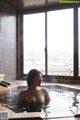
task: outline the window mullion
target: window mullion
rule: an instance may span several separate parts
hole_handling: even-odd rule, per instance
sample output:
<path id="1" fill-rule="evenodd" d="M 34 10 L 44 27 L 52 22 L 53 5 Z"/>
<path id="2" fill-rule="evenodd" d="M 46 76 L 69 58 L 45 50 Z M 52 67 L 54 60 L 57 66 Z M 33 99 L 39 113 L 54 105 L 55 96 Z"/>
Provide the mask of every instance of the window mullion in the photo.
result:
<path id="1" fill-rule="evenodd" d="M 76 6 L 74 9 L 74 77 L 77 78 L 78 76 L 78 8 Z"/>
<path id="2" fill-rule="evenodd" d="M 48 56 L 47 51 L 47 12 L 45 12 L 45 74 L 47 77 L 47 72 L 48 72 L 47 70 L 48 66 L 47 68 L 48 64 L 47 54 Z"/>

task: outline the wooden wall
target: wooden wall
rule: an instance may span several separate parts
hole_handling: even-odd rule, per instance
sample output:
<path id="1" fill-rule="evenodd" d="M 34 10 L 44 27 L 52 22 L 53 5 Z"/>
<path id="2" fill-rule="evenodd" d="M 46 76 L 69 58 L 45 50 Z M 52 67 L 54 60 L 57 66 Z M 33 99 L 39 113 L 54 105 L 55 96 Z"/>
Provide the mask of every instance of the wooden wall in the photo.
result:
<path id="1" fill-rule="evenodd" d="M 5 74 L 5 80 L 11 80 L 16 79 L 16 12 L 14 8 L 13 8 L 9 5 L 1 0 L 0 3 L 0 74 Z"/>

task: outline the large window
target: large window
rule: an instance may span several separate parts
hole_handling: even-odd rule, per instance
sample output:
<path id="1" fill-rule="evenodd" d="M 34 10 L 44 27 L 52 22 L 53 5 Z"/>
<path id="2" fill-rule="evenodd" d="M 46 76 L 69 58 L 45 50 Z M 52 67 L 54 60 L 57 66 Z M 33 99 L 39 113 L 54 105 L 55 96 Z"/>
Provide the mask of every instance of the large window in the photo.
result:
<path id="1" fill-rule="evenodd" d="M 39 69 L 44 75 L 45 73 L 45 56 L 44 52 L 45 44 L 45 14 L 43 13 L 36 13 L 38 14 L 34 14 L 24 15 L 23 18 L 23 35 L 24 41 L 23 39 L 24 43 L 23 41 L 24 55 L 23 63 L 24 65 L 24 73 L 26 74 L 28 73 L 30 69 L 34 68 Z"/>
<path id="2" fill-rule="evenodd" d="M 31 10 L 29 11 L 22 12 L 20 15 L 20 21 L 21 25 L 20 34 L 21 35 L 19 43 L 20 45 L 20 51 L 18 57 L 19 62 L 18 63 L 18 76 L 22 77 L 23 75 L 28 73 L 30 69 L 31 69 L 35 68 L 40 70 L 44 76 L 45 75 L 47 76 L 45 77 L 54 78 L 52 77 L 61 78 L 75 78 L 73 79 L 79 78 L 80 74 L 80 23 L 79 25 L 80 17 L 80 7 L 76 6 L 70 6 L 68 9 L 66 5 L 66 9 L 65 7 L 60 8 L 54 8 L 54 9 L 49 7 L 44 9 L 34 9 L 31 13 Z M 79 33 L 78 31 L 79 29 Z M 20 57 L 20 61 L 19 59 Z"/>
<path id="3" fill-rule="evenodd" d="M 35 68 L 39 69 L 44 75 L 45 73 L 45 66 L 47 66 L 48 75 L 63 75 L 72 76 L 73 74 L 73 9 L 66 9 L 64 10 L 60 10 L 47 12 L 47 22 L 46 26 L 48 27 L 45 27 L 45 13 L 40 13 L 24 15 L 23 18 L 23 29 L 24 47 L 23 46 L 24 50 L 24 73 L 26 74 L 30 69 Z M 44 59 L 46 59 L 45 55 L 45 51 L 44 48 L 46 47 L 45 44 L 46 40 L 47 42 L 47 60 Z M 47 30 L 47 40 L 45 37 L 45 28 L 49 28 Z M 48 61 L 48 67 L 45 63 L 45 61 Z"/>
<path id="4" fill-rule="evenodd" d="M 67 9 L 63 10 L 60 10 L 48 12 L 48 33 L 47 31 L 48 37 L 48 75 L 60 75 L 73 76 L 73 9 Z"/>

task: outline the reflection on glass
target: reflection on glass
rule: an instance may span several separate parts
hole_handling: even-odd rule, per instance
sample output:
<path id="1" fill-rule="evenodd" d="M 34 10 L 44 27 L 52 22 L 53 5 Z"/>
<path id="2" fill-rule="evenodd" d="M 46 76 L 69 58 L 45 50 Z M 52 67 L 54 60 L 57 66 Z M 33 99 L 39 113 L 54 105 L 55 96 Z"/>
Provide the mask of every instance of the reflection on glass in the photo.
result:
<path id="1" fill-rule="evenodd" d="M 52 11 L 48 12 L 48 33 L 47 31 L 48 35 L 48 75 L 60 75 L 69 76 L 73 76 L 73 9 L 64 9 L 66 10 L 62 10 Z"/>
<path id="2" fill-rule="evenodd" d="M 45 45 L 44 47 L 45 43 L 45 14 L 43 13 L 36 13 L 38 14 L 34 14 L 24 15 L 23 18 L 23 24 L 24 22 L 23 27 L 24 34 L 23 36 L 24 42 L 23 44 L 24 48 L 23 46 L 24 50 L 24 72 L 25 74 L 28 73 L 29 70 L 33 68 L 39 69 L 43 74 L 45 74 L 45 70 L 44 72 L 45 66 L 44 67 L 45 63 L 45 61 L 44 57 L 45 59 L 44 55 L 45 57 L 44 51 Z"/>

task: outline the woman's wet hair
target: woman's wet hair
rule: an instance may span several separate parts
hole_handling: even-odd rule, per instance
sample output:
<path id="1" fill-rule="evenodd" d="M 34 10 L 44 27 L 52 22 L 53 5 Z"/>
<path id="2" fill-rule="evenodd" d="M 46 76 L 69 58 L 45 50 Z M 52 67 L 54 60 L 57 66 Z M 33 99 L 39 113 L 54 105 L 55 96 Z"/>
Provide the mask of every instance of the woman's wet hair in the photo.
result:
<path id="1" fill-rule="evenodd" d="M 36 76 L 40 73 L 41 73 L 39 70 L 35 69 L 31 69 L 29 72 L 27 77 L 27 81 L 28 87 L 30 87 L 34 80 Z"/>

